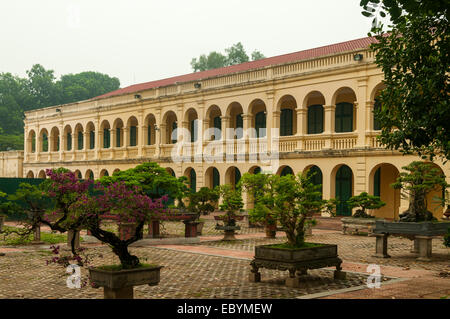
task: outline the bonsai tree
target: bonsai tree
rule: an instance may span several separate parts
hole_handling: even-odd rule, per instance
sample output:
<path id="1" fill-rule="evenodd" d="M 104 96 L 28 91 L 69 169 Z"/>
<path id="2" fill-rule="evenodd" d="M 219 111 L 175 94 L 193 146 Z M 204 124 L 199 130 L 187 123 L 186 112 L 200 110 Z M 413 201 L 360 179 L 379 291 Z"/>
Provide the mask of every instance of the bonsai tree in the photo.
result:
<path id="1" fill-rule="evenodd" d="M 201 215 L 207 215 L 215 210 L 216 205 L 219 198 L 218 190 L 214 189 L 211 189 L 207 187 L 203 187 L 197 192 L 191 192 L 189 195 L 189 204 L 188 209 L 196 214 L 196 220 L 198 220 Z"/>
<path id="2" fill-rule="evenodd" d="M 168 204 L 170 204 L 171 200 L 176 199 L 179 207 L 185 207 L 182 199 L 187 196 L 189 190 L 186 184 L 188 179 L 184 177 L 177 178 L 171 175 L 166 169 L 161 167 L 156 162 L 147 162 L 139 165 L 133 168 L 123 171 L 116 172 L 111 176 L 105 176 L 100 179 L 100 182 L 104 185 L 110 185 L 119 182 L 124 182 L 128 187 L 137 186 L 140 190 L 142 194 L 154 199 L 161 198 L 161 196 L 166 195 L 169 197 Z"/>
<path id="3" fill-rule="evenodd" d="M 347 202 L 349 208 L 359 207 L 353 217 L 360 218 L 371 218 L 375 217 L 366 213 L 366 209 L 378 209 L 386 205 L 386 203 L 380 200 L 380 196 L 374 196 L 370 195 L 366 192 L 362 192 L 362 193 L 356 196 L 351 197 Z"/>
<path id="4" fill-rule="evenodd" d="M 167 199 L 167 195 L 157 199 L 152 199 L 146 195 L 142 195 L 142 190 L 137 186 L 128 186 L 123 182 L 117 182 L 106 186 L 96 182 L 94 195 L 84 194 L 74 203 L 68 208 L 71 214 L 69 219 L 78 220 L 83 225 L 88 228 L 93 236 L 102 242 L 108 244 L 112 250 L 119 258 L 122 269 L 129 269 L 139 267 L 140 262 L 138 257 L 130 254 L 128 250 L 129 245 L 143 238 L 143 228 L 145 223 L 150 221 L 151 218 L 158 214 L 164 213 L 164 203 Z M 122 239 L 115 233 L 102 228 L 100 222 L 103 217 L 114 218 L 119 223 L 131 223 L 135 224 L 134 230 L 126 239 Z"/>
<path id="5" fill-rule="evenodd" d="M 442 191 L 449 187 L 445 180 L 445 176 L 436 168 L 432 164 L 419 161 L 415 161 L 402 168 L 408 172 L 401 172 L 396 182 L 390 185 L 395 189 L 403 189 L 402 196 L 404 198 L 409 198 L 409 207 L 406 211 L 399 215 L 401 221 L 412 222 L 429 221 L 434 219 L 433 214 L 427 210 L 427 195 L 433 191 Z"/>
<path id="6" fill-rule="evenodd" d="M 275 186 L 280 177 L 275 174 L 264 174 L 262 173 L 256 174 L 244 173 L 239 182 L 239 187 L 242 187 L 251 197 L 254 201 L 254 208 L 249 211 L 250 220 L 254 222 L 262 222 L 267 226 L 272 225 L 276 225 L 276 221 L 273 210 L 274 210 L 274 201 L 273 197 L 275 190 Z"/>
<path id="7" fill-rule="evenodd" d="M 289 246 L 293 248 L 298 248 L 305 245 L 305 224 L 308 214 L 312 212 L 319 212 L 324 207 L 325 201 L 320 199 L 320 191 L 321 185 L 314 185 L 311 181 L 311 177 L 306 174 L 299 173 L 295 176 L 291 174 L 281 177 L 275 185 L 274 200 L 274 209 L 275 217 L 281 224 L 285 230 Z"/>
<path id="8" fill-rule="evenodd" d="M 242 197 L 241 188 L 238 187 L 234 188 L 230 185 L 226 184 L 227 185 L 222 185 L 218 187 L 219 193 L 222 199 L 222 203 L 219 207 L 220 209 L 226 211 L 225 215 L 222 215 L 222 219 L 224 222 L 225 226 L 235 226 L 236 222 L 237 212 L 240 212 L 243 206 L 243 202 Z"/>

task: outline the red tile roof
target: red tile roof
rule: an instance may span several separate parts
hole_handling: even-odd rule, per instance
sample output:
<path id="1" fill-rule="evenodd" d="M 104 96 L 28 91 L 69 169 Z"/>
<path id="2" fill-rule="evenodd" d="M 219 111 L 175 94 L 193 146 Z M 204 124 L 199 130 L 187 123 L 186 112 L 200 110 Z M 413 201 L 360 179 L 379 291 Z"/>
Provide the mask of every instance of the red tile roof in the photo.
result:
<path id="1" fill-rule="evenodd" d="M 297 61 L 349 51 L 366 48 L 376 40 L 372 36 L 325 46 L 296 52 L 292 53 L 263 59 L 225 67 L 182 75 L 160 80 L 142 83 L 133 85 L 110 92 L 93 98 L 94 100 L 119 95 L 137 92 L 159 87 L 171 85 L 177 83 L 193 81 L 223 75 L 261 68 L 272 65 L 277 65 Z"/>

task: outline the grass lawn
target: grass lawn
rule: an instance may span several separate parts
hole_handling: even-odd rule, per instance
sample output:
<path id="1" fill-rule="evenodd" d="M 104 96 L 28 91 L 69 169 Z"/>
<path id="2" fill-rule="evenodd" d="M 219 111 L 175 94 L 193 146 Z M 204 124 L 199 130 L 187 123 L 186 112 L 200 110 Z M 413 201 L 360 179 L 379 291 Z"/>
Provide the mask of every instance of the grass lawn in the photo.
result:
<path id="1" fill-rule="evenodd" d="M 31 234 L 26 238 L 22 238 L 16 234 L 11 234 L 5 238 L 5 235 L 0 235 L 0 246 L 7 246 L 26 245 L 31 243 L 33 239 L 33 234 Z M 42 232 L 41 230 L 41 241 L 47 244 L 52 244 L 63 243 L 67 242 L 67 234 L 54 233 Z M 4 229 L 11 229 L 9 230 L 19 229 L 19 228 L 8 226 L 4 226 Z M 81 237 L 79 241 L 84 241 Z"/>

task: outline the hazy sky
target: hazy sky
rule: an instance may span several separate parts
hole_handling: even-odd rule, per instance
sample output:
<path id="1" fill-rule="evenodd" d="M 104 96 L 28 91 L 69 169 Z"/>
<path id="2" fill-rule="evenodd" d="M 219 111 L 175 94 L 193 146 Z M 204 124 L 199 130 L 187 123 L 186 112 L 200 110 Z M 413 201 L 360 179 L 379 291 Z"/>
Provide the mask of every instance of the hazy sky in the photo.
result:
<path id="1" fill-rule="evenodd" d="M 127 0 L 0 0 L 0 72 L 9 72 L 22 76 L 34 64 L 39 63 L 48 69 L 53 69 L 56 75 L 86 71 L 96 71 L 119 77 L 122 87 L 137 83 L 150 81 L 192 72 L 190 62 L 192 58 L 213 51 L 223 52 L 226 48 L 240 41 L 249 55 L 255 48 L 268 57 L 298 51 L 366 36 L 372 20 L 361 15 L 360 0 L 221 0 Z"/>

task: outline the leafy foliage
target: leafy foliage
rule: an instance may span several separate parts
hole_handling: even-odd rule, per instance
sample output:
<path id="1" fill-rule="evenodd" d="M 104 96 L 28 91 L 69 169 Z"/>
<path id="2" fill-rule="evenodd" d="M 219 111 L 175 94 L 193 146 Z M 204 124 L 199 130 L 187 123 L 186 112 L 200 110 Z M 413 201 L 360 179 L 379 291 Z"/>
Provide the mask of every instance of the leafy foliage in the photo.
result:
<path id="1" fill-rule="evenodd" d="M 120 84 L 118 79 L 107 75 L 95 72 L 84 72 L 76 74 L 69 74 L 61 76 L 60 80 L 56 80 L 53 70 L 48 70 L 39 64 L 34 64 L 31 69 L 27 71 L 27 77 L 23 78 L 7 73 L 0 73 L 0 151 L 14 149 L 23 149 L 23 121 L 24 117 L 23 112 L 35 109 L 78 101 L 88 99 L 108 92 L 119 88 Z"/>
<path id="2" fill-rule="evenodd" d="M 244 205 L 242 198 L 242 189 L 239 187 L 234 188 L 234 187 L 228 184 L 218 186 L 218 191 L 222 200 L 222 204 L 218 207 L 222 210 L 226 211 L 226 213 L 223 217 L 223 220 L 226 226 L 235 226 L 237 213 L 240 212 Z"/>
<path id="3" fill-rule="evenodd" d="M 351 197 L 347 202 L 349 208 L 361 207 L 357 211 L 352 217 L 370 218 L 374 216 L 372 216 L 367 214 L 366 211 L 368 209 L 379 209 L 387 204 L 379 199 L 381 198 L 378 196 L 369 195 L 367 192 L 363 192 L 356 196 Z"/>
<path id="4" fill-rule="evenodd" d="M 381 16 L 390 15 L 392 24 L 388 33 L 384 32 L 382 24 L 374 23 L 372 30 L 378 42 L 371 45 L 376 53 L 376 64 L 383 70 L 385 87 L 378 98 L 381 107 L 375 110 L 375 116 L 382 128 L 380 141 L 389 148 L 398 150 L 406 154 L 417 153 L 432 160 L 436 155 L 448 159 L 450 155 L 450 140 L 449 83 L 450 66 L 449 51 L 450 47 L 448 1 L 406 0 L 390 0 L 376 1 L 362 0 L 361 5 L 364 9 L 363 15 L 376 18 L 375 14 L 378 9 Z"/>
<path id="5" fill-rule="evenodd" d="M 207 187 L 203 187 L 197 192 L 193 192 L 189 193 L 189 204 L 188 209 L 192 212 L 197 213 L 197 220 L 200 215 L 206 215 L 214 211 L 219 198 L 219 194 L 217 189 L 211 189 Z"/>
<path id="6" fill-rule="evenodd" d="M 300 173 L 296 176 L 289 174 L 280 178 L 275 186 L 274 199 L 274 212 L 275 217 L 281 224 L 285 230 L 289 245 L 296 247 L 301 247 L 304 245 L 305 231 L 305 222 L 308 215 L 312 213 L 321 211 L 326 201 L 320 199 L 320 189 L 321 185 L 314 185 L 311 180 L 311 176 Z"/>
<path id="7" fill-rule="evenodd" d="M 225 54 L 220 53 L 215 51 L 210 52 L 208 55 L 202 54 L 198 59 L 194 57 L 191 61 L 191 66 L 194 72 L 207 70 L 248 62 L 250 59 L 240 41 L 229 48 L 225 49 Z M 266 57 L 259 51 L 255 50 L 251 55 L 252 61 L 255 61 Z"/>
<path id="8" fill-rule="evenodd" d="M 449 187 L 450 185 L 446 183 L 444 175 L 436 168 L 432 164 L 419 161 L 415 161 L 402 168 L 408 172 L 401 172 L 396 182 L 390 185 L 395 189 L 403 189 L 401 196 L 410 200 L 409 209 L 400 215 L 400 221 L 424 221 L 433 219 L 432 213 L 427 210 L 427 195 L 433 191 L 440 191 Z"/>

